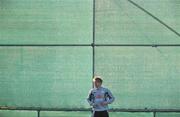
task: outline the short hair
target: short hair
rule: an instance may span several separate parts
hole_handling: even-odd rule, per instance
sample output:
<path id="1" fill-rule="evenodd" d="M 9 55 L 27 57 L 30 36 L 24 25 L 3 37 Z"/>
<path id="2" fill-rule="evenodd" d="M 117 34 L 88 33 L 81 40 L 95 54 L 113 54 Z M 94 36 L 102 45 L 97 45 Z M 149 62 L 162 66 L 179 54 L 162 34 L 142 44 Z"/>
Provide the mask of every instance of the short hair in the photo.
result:
<path id="1" fill-rule="evenodd" d="M 94 76 L 93 81 L 95 81 L 93 82 L 98 81 L 102 83 L 103 81 L 101 77 L 99 76 Z"/>

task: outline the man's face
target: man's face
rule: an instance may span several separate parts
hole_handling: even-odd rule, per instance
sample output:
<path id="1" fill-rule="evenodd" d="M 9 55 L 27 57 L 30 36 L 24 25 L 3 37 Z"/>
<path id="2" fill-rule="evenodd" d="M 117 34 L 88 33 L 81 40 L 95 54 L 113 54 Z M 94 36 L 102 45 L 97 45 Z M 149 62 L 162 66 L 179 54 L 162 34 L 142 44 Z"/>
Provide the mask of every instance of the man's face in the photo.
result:
<path id="1" fill-rule="evenodd" d="M 95 79 L 94 84 L 96 88 L 100 87 L 102 83 L 100 81 L 96 80 Z"/>

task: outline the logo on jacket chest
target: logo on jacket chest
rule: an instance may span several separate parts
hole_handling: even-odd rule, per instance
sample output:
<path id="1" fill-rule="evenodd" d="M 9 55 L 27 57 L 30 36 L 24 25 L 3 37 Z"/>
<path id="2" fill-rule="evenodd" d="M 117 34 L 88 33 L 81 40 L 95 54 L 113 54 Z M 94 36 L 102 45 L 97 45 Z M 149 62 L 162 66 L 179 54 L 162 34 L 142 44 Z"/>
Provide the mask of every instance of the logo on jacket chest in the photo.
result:
<path id="1" fill-rule="evenodd" d="M 99 99 L 100 98 L 104 98 L 104 96 L 105 92 L 103 91 L 96 91 L 95 93 L 94 91 L 95 97 L 95 98 Z"/>

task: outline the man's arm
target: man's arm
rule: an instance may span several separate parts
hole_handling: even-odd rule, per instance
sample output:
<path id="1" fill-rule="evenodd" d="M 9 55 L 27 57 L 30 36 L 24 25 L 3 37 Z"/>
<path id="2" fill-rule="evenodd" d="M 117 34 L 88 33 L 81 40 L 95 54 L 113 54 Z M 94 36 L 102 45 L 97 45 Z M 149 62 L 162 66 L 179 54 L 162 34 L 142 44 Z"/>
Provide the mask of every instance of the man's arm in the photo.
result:
<path id="1" fill-rule="evenodd" d="M 111 104 L 115 99 L 113 95 L 109 89 L 107 89 L 106 96 L 108 99 L 109 100 L 106 100 L 107 105 L 108 104 Z"/>
<path id="2" fill-rule="evenodd" d="M 90 90 L 88 94 L 87 100 L 90 105 L 90 106 L 94 106 L 94 95 L 92 94 L 92 90 Z"/>

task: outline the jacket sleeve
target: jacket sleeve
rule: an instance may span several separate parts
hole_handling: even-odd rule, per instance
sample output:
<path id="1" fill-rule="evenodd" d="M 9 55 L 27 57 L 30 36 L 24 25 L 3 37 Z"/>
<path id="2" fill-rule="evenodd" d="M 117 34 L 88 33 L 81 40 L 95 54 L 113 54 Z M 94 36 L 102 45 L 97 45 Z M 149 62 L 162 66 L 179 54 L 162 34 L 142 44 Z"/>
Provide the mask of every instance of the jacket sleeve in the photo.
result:
<path id="1" fill-rule="evenodd" d="M 109 104 L 111 104 L 115 99 L 115 98 L 109 89 L 107 89 L 106 96 L 106 98 L 109 98 L 105 101 Z"/>
<path id="2" fill-rule="evenodd" d="M 94 106 L 95 102 L 94 104 L 94 96 L 92 92 L 92 90 L 90 90 L 87 97 L 87 100 L 90 105 L 90 106 Z"/>

